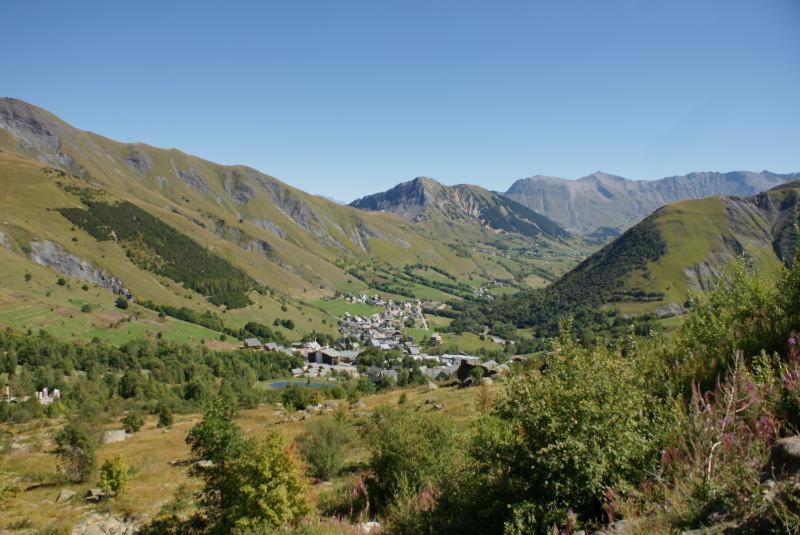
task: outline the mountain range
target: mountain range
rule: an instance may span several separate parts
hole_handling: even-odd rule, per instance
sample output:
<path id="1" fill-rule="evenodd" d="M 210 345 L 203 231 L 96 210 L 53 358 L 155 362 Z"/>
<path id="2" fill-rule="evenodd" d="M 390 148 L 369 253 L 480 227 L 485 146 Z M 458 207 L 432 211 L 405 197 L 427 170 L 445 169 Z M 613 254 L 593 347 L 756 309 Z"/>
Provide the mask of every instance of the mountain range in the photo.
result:
<path id="1" fill-rule="evenodd" d="M 758 172 L 738 171 L 724 173 L 716 172 L 698 172 L 655 180 L 632 180 L 598 171 L 577 180 L 538 175 L 518 180 L 505 192 L 505 196 L 551 219 L 566 228 L 582 234 L 617 234 L 643 219 L 656 209 L 673 202 L 690 199 L 698 199 L 717 195 L 738 196 L 752 195 L 800 177 L 800 173 L 778 174 L 767 171 Z"/>
<path id="2" fill-rule="evenodd" d="M 139 301 L 221 315 L 233 328 L 258 319 L 285 317 L 300 326 L 292 337 L 311 331 L 335 333 L 335 319 L 312 304 L 333 294 L 381 290 L 386 296 L 448 299 L 498 279 L 521 285 L 537 271 L 537 284 L 551 280 L 574 264 L 569 235 L 556 224 L 495 193 L 469 186 L 459 191 L 429 221 L 411 225 L 397 214 L 368 212 L 304 192 L 250 167 L 218 164 L 172 149 L 157 148 L 143 143 L 123 143 L 72 126 L 47 111 L 17 99 L 0 98 L 0 234 L 0 325 L 45 327 L 56 335 L 111 336 L 119 328 L 129 337 L 146 332 L 179 337 L 152 314 L 140 309 L 133 325 L 118 324 L 125 316 L 114 307 L 114 294 L 132 295 Z M 552 244 L 543 255 L 519 255 L 509 247 L 527 251 L 535 241 Z M 542 267 L 555 256 L 562 259 L 556 267 Z M 194 332 L 193 337 L 217 337 L 213 332 Z M 447 275 L 424 271 L 431 266 Z M 54 284 L 59 275 L 65 279 L 63 286 Z M 70 292 L 77 287 L 88 288 L 76 294 Z M 454 280 L 465 285 L 456 290 Z"/>

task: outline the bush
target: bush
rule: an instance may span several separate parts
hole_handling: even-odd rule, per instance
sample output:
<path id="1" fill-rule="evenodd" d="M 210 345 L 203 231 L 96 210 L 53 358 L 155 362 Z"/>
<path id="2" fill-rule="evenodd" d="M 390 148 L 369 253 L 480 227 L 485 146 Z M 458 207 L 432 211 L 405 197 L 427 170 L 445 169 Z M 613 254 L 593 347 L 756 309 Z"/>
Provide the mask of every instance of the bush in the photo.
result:
<path id="1" fill-rule="evenodd" d="M 328 419 L 312 420 L 306 427 L 306 431 L 297 438 L 299 449 L 303 457 L 310 467 L 311 474 L 322 479 L 329 480 L 338 475 L 341 471 L 345 463 L 347 454 L 352 444 L 354 437 L 354 433 L 350 423 L 342 419 Z"/>
<path id="2" fill-rule="evenodd" d="M 171 410 L 164 404 L 160 404 L 158 408 L 157 413 L 158 418 L 157 427 L 162 428 L 167 428 L 171 427 L 174 421 L 173 414 Z"/>
<path id="3" fill-rule="evenodd" d="M 144 423 L 143 418 L 137 413 L 131 412 L 124 418 L 122 422 L 124 430 L 128 433 L 134 433 L 139 431 L 142 427 Z"/>
<path id="4" fill-rule="evenodd" d="M 459 531 L 471 533 L 508 531 L 515 532 L 544 532 L 556 525 L 565 525 L 568 510 L 573 508 L 578 520 L 601 520 L 604 515 L 605 493 L 610 489 L 620 493 L 631 492 L 657 464 L 660 450 L 675 426 L 671 403 L 653 392 L 658 383 L 649 365 L 630 352 L 624 357 L 620 349 L 599 349 L 591 351 L 568 342 L 566 337 L 547 358 L 545 369 L 513 379 L 488 416 L 483 418 L 470 455 L 471 465 L 466 476 L 451 486 L 441 502 L 442 522 L 460 526 Z M 468 500 L 476 510 L 463 514 L 463 499 Z"/>
<path id="5" fill-rule="evenodd" d="M 82 313 L 88 313 L 92 312 L 92 308 L 91 305 L 87 304 L 83 304 L 80 310 L 81 310 Z"/>
<path id="6" fill-rule="evenodd" d="M 425 413 L 414 413 L 386 406 L 376 410 L 364 431 L 369 444 L 370 456 L 368 463 L 374 476 L 366 482 L 374 511 L 384 511 L 394 502 L 416 496 L 431 489 L 437 489 L 452 475 L 459 458 L 460 448 L 459 437 L 453 424 L 440 415 Z"/>
<path id="7" fill-rule="evenodd" d="M 114 459 L 106 460 L 101 467 L 100 472 L 100 487 L 105 491 L 113 495 L 122 495 L 126 489 L 128 481 L 128 467 L 121 457 L 115 457 Z"/>
<path id="8" fill-rule="evenodd" d="M 115 302 L 115 306 L 120 309 L 127 309 L 129 305 L 128 300 L 124 297 L 121 296 L 116 298 Z"/>

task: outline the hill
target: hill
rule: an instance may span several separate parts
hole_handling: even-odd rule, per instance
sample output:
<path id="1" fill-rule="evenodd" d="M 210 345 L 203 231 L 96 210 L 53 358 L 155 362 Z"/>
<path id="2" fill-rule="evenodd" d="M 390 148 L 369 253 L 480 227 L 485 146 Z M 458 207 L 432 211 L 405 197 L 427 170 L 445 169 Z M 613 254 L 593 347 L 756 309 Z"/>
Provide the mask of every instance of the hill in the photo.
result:
<path id="1" fill-rule="evenodd" d="M 696 199 L 719 195 L 734 196 L 749 196 L 798 178 L 800 173 L 777 174 L 766 171 L 758 172 L 738 171 L 725 173 L 713 172 L 698 172 L 655 180 L 632 180 L 598 171 L 580 179 L 574 180 L 539 175 L 518 180 L 505 192 L 506 196 L 552 219 L 561 225 L 587 235 L 597 232 L 606 233 L 610 230 L 621 232 L 643 219 L 655 210 L 667 204 L 681 200 Z"/>

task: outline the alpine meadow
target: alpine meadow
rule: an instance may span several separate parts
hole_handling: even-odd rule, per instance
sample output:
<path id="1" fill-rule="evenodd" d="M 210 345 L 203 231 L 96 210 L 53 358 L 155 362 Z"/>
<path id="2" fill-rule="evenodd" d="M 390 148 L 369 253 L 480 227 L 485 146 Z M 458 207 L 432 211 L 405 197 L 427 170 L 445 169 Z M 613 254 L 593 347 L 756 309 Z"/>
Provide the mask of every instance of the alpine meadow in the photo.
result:
<path id="1" fill-rule="evenodd" d="M 677 2 L 656 6 L 630 2 L 372 2 L 186 2 L 91 6 L 34 0 L 5 8 L 0 109 L 0 534 L 473 535 L 800 534 L 800 110 L 794 89 L 800 86 L 800 9 L 793 0 Z"/>

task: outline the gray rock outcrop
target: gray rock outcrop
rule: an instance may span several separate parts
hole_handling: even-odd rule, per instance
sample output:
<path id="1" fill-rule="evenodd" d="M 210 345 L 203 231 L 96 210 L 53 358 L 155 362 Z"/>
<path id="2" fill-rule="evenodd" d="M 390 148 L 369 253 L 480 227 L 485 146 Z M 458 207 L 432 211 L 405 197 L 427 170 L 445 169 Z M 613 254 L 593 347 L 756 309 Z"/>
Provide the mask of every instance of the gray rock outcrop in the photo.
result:
<path id="1" fill-rule="evenodd" d="M 93 265 L 89 262 L 66 252 L 60 245 L 48 240 L 30 242 L 31 250 L 30 257 L 34 262 L 52 269 L 62 274 L 75 279 L 82 280 L 111 291 L 116 294 L 131 297 L 130 293 L 120 279 Z"/>

